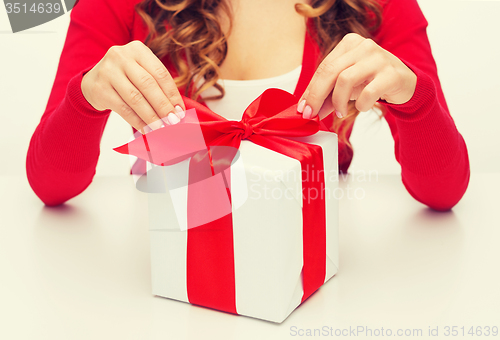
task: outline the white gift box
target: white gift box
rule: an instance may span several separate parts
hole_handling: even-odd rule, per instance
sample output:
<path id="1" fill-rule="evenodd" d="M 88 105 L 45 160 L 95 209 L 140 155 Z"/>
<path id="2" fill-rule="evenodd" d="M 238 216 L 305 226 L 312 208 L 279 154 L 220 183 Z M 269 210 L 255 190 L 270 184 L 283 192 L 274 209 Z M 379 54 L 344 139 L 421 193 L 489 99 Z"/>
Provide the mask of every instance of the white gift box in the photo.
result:
<path id="1" fill-rule="evenodd" d="M 301 273 L 303 264 L 303 238 L 301 163 L 297 160 L 255 144 L 247 140 L 242 140 L 238 155 L 231 164 L 231 185 L 236 307 L 238 314 L 280 323 L 301 303 L 303 292 Z M 149 169 L 147 177 L 151 255 L 152 291 L 154 295 L 189 302 L 186 283 L 188 166 L 190 159 L 170 166 L 159 166 L 148 164 Z M 338 142 L 336 133 L 320 131 L 311 136 L 290 139 L 321 146 L 323 153 L 324 172 L 317 173 L 325 178 L 326 228 L 326 269 L 325 282 L 337 273 L 338 267 L 338 247 L 339 203 L 337 198 L 338 182 Z"/>

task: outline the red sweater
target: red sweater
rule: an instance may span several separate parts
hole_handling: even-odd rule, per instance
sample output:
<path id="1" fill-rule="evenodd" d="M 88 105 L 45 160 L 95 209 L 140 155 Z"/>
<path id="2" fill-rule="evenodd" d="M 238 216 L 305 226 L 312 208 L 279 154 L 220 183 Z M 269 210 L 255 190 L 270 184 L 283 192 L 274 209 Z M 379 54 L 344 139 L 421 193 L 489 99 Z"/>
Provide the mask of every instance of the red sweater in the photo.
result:
<path id="1" fill-rule="evenodd" d="M 133 7 L 141 0 L 80 0 L 71 12 L 71 20 L 56 76 L 46 109 L 31 139 L 27 156 L 27 176 L 32 189 L 46 205 L 61 204 L 84 191 L 92 181 L 100 152 L 100 140 L 111 110 L 97 111 L 86 101 L 81 91 L 81 80 L 84 74 L 96 64 L 112 45 L 123 45 L 133 40 L 145 40 L 147 29 Z M 426 33 L 427 22 L 415 0 L 388 0 L 384 6 L 382 26 L 375 32 L 374 39 L 378 44 L 398 57 L 418 76 L 415 93 L 410 101 L 401 105 L 384 104 L 387 109 L 386 118 L 395 142 L 395 155 L 402 168 L 402 180 L 409 193 L 417 200 L 436 210 L 447 210 L 453 207 L 462 197 L 468 185 L 470 172 L 466 146 L 449 113 L 438 77 L 436 67 Z M 343 151 L 341 146 L 339 153 L 339 164 L 342 171 L 346 172 L 353 155 Z M 296 93 L 299 97 L 307 85 L 314 69 L 308 75 L 300 77 Z M 304 56 L 304 62 L 313 63 Z M 310 63 L 302 66 L 311 69 Z"/>

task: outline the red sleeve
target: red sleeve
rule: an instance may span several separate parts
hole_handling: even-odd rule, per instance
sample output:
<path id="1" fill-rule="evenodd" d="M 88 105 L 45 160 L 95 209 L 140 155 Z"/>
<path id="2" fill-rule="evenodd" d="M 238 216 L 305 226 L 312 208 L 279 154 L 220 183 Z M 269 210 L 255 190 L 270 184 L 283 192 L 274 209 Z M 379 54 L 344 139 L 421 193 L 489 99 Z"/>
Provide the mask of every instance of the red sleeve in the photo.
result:
<path id="1" fill-rule="evenodd" d="M 94 0 L 79 0 L 70 13 L 71 19 L 55 79 L 45 111 L 30 141 L 26 163 L 28 181 L 36 194 L 46 205 L 58 205 L 77 195 L 87 188 L 92 181 L 100 152 L 99 145 L 105 125 L 111 110 L 97 111 L 86 101 L 81 91 L 81 81 L 84 73 L 91 69 L 105 54 L 112 45 L 124 45 L 130 41 L 134 10 L 132 1 Z"/>
<path id="2" fill-rule="evenodd" d="M 402 60 L 417 76 L 416 90 L 409 102 L 399 105 L 389 104 L 381 101 L 387 111 L 385 116 L 395 141 L 395 155 L 402 168 L 402 180 L 409 193 L 418 201 L 436 210 L 449 210 L 461 199 L 468 185 L 470 172 L 467 149 L 463 138 L 457 129 L 448 109 L 440 83 L 426 32 L 427 22 L 415 0 L 388 0 L 384 6 L 382 27 L 375 33 L 374 39 L 379 45 Z"/>

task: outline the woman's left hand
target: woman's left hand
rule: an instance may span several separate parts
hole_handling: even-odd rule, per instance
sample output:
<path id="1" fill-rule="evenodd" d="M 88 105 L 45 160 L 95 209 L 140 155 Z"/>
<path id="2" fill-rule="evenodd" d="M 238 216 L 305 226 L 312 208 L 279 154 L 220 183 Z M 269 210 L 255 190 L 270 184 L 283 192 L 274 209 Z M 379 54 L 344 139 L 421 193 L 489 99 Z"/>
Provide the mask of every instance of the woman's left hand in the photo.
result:
<path id="1" fill-rule="evenodd" d="M 369 111 L 380 98 L 391 104 L 403 104 L 411 99 L 415 91 L 417 76 L 400 59 L 382 48 L 371 39 L 367 39 L 357 34 L 349 33 L 339 43 L 324 59 L 317 69 L 310 83 L 299 101 L 298 110 L 306 119 L 313 118 L 318 115 L 322 118 L 335 110 L 339 118 L 345 117 L 347 113 L 349 100 L 355 100 L 355 106 L 360 111 Z"/>

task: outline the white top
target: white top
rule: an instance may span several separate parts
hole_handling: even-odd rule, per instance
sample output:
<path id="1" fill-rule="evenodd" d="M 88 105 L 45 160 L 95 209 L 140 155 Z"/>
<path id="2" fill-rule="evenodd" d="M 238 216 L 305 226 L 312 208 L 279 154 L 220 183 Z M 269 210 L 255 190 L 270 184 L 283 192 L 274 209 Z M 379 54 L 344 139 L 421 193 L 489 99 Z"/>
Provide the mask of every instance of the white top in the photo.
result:
<path id="1" fill-rule="evenodd" d="M 248 106 L 252 102 L 268 88 L 278 88 L 293 94 L 301 73 L 302 64 L 295 69 L 287 73 L 275 77 L 251 80 L 229 80 L 219 79 L 218 82 L 225 90 L 225 96 L 221 99 L 205 101 L 207 105 L 211 110 L 229 120 L 241 120 L 244 111 Z M 200 93 L 202 98 L 221 94 L 214 86 Z"/>

